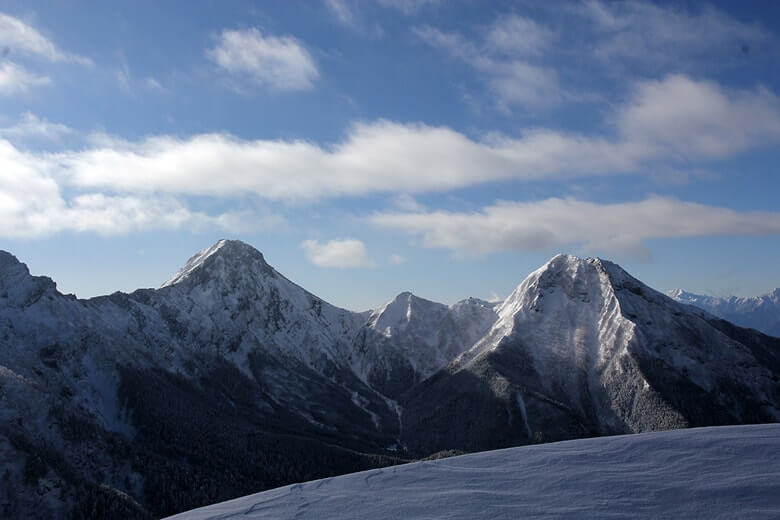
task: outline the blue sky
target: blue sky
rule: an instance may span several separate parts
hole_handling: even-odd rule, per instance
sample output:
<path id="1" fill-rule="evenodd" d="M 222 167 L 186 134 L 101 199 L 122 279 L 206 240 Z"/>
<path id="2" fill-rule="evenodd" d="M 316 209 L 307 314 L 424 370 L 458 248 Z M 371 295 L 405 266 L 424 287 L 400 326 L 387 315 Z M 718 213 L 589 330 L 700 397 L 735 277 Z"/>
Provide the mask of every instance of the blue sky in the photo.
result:
<path id="1" fill-rule="evenodd" d="M 292 280 L 337 305 L 358 310 L 375 307 L 404 290 L 448 304 L 468 296 L 505 297 L 523 278 L 558 251 L 612 259 L 658 290 L 681 287 L 698 293 L 752 295 L 780 286 L 780 67 L 780 4 L 773 2 L 500 2 L 424 0 L 327 0 L 306 2 L 58 2 L 0 1 L 0 247 L 16 254 L 34 273 L 52 276 L 61 290 L 83 297 L 161 285 L 193 253 L 223 237 L 242 239 L 264 252 L 268 261 Z"/>

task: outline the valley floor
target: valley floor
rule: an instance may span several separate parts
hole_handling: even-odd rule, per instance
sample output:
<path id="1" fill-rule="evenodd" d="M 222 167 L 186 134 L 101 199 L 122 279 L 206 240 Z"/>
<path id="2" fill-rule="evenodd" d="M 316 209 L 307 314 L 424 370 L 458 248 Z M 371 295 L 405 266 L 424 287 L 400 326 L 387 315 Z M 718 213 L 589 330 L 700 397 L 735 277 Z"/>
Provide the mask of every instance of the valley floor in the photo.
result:
<path id="1" fill-rule="evenodd" d="M 780 518 L 780 424 L 714 427 L 588 439 L 497 450 L 432 461 L 426 461 L 287 486 L 177 515 L 171 518 L 191 520 L 218 518 L 336 518 L 343 519 L 440 518 L 445 519 L 498 518 Z"/>

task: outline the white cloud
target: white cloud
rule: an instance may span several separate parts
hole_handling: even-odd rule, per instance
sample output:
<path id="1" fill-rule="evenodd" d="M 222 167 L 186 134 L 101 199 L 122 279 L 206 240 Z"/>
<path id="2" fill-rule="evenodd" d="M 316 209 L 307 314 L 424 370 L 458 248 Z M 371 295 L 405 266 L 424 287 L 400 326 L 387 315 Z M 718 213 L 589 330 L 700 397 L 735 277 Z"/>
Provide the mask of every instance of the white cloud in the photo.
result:
<path id="1" fill-rule="evenodd" d="M 40 213 L 57 229 L 57 211 L 86 211 L 89 200 L 74 197 L 99 194 L 129 203 L 148 200 L 174 214 L 184 215 L 173 202 L 191 213 L 181 220 L 206 221 L 187 208 L 182 197 L 199 196 L 222 200 L 246 197 L 291 202 L 382 193 L 399 194 L 393 202 L 404 212 L 427 213 L 412 197 L 417 193 L 446 191 L 493 181 L 534 181 L 694 169 L 756 147 L 780 143 L 780 100 L 767 89 L 730 90 L 682 76 L 671 76 L 663 80 L 638 84 L 631 100 L 614 114 L 615 137 L 569 134 L 537 128 L 515 137 L 493 135 L 477 140 L 449 128 L 379 121 L 354 125 L 341 142 L 326 146 L 304 141 L 266 140 L 244 140 L 221 134 L 204 134 L 183 138 L 160 136 L 137 141 L 126 141 L 108 136 L 94 136 L 87 147 L 54 153 L 25 152 L 0 138 L 0 169 L 6 222 L 22 222 L 19 228 L 35 234 L 40 227 L 30 220 L 14 220 L 17 209 L 30 218 Z M 67 130 L 29 115 L 18 128 L 4 131 L 54 136 Z M 75 222 L 67 215 L 62 222 Z"/>
<path id="2" fill-rule="evenodd" d="M 17 53 L 37 57 L 54 62 L 70 62 L 85 65 L 92 65 L 92 61 L 88 58 L 62 51 L 50 40 L 33 27 L 16 18 L 0 12 L 0 48 L 7 49 L 8 53 L 13 55 Z"/>
<path id="3" fill-rule="evenodd" d="M 325 242 L 320 242 L 316 240 L 307 240 L 301 243 L 301 245 L 308 260 L 314 264 L 321 267 L 338 268 L 357 268 L 372 267 L 376 264 L 368 257 L 365 246 L 362 241 L 350 238 L 332 240 Z"/>
<path id="4" fill-rule="evenodd" d="M 392 254 L 389 259 L 390 263 L 393 265 L 400 265 L 406 262 L 406 257 L 403 256 L 398 254 Z"/>
<path id="5" fill-rule="evenodd" d="M 110 195 L 93 192 L 76 194 L 66 197 L 55 179 L 44 173 L 41 167 L 45 161 L 28 153 L 21 152 L 7 141 L 0 138 L 0 237 L 32 237 L 43 236 L 64 232 L 90 232 L 105 235 L 113 235 L 152 229 L 200 229 L 206 227 L 214 227 L 231 231 L 268 228 L 280 225 L 281 219 L 272 215 L 255 214 L 247 212 L 229 212 L 213 215 L 191 210 L 181 201 L 170 195 L 141 196 L 129 195 Z"/>
<path id="6" fill-rule="evenodd" d="M 553 198 L 536 202 L 500 202 L 473 213 L 460 213 L 440 211 L 424 213 L 377 213 L 369 219 L 376 226 L 401 230 L 422 240 L 422 246 L 447 248 L 463 255 L 478 255 L 508 250 L 539 251 L 575 247 L 581 247 L 584 251 L 627 254 L 646 260 L 650 254 L 644 243 L 650 239 L 727 235 L 780 235 L 780 212 L 738 212 L 730 209 L 664 198 L 653 197 L 642 201 L 611 204 L 599 204 L 572 199 Z"/>
<path id="7" fill-rule="evenodd" d="M 50 122 L 26 111 L 15 125 L 3 128 L 0 128 L 0 136 L 8 139 L 12 141 L 40 140 L 57 142 L 63 137 L 76 133 L 72 128 L 62 124 Z"/>
<path id="8" fill-rule="evenodd" d="M 633 101 L 620 111 L 618 123 L 620 132 L 628 140 L 645 143 L 687 158 L 716 158 L 729 156 L 756 145 L 776 141 L 780 134 L 780 99 L 767 89 L 763 88 L 730 92 L 720 88 L 717 84 L 705 81 L 695 81 L 683 75 L 672 75 L 660 81 L 648 81 L 638 85 Z"/>
<path id="9" fill-rule="evenodd" d="M 301 43 L 289 36 L 278 37 L 274 36 L 264 36 L 256 27 L 245 30 L 227 30 L 223 31 L 216 46 L 206 51 L 206 55 L 219 66 L 240 81 L 246 81 L 254 85 L 282 91 L 306 90 L 311 89 L 319 73 L 313 58 Z"/>
<path id="10" fill-rule="evenodd" d="M 648 166 L 695 167 L 690 161 L 710 161 L 737 154 L 753 147 L 780 142 L 780 101 L 766 89 L 728 91 L 708 82 L 698 82 L 682 76 L 672 76 L 662 81 L 638 85 L 635 96 L 615 114 L 617 133 L 616 137 L 588 136 L 535 128 L 517 137 L 491 135 L 478 141 L 449 128 L 379 121 L 354 125 L 342 142 L 327 147 L 304 141 L 262 140 L 246 141 L 224 134 L 201 134 L 186 138 L 163 136 L 132 142 L 106 138 L 95 141 L 93 147 L 40 157 L 40 167 L 60 182 L 83 190 L 225 197 L 251 194 L 264 199 L 290 201 L 381 193 L 405 193 L 440 192 L 493 181 L 568 179 L 640 172 Z"/>
<path id="11" fill-rule="evenodd" d="M 767 32 L 756 25 L 742 22 L 706 4 L 701 4 L 697 11 L 640 1 L 616 2 L 603 2 L 599 0 L 590 0 L 579 5 L 575 10 L 598 30 L 599 35 L 595 43 L 595 55 L 606 62 L 613 62 L 617 59 L 631 60 L 632 65 L 645 64 L 657 67 L 683 62 L 694 63 L 701 55 L 719 56 L 721 60 L 730 55 L 737 55 L 742 46 L 758 46 L 773 39 Z"/>
<path id="12" fill-rule="evenodd" d="M 164 136 L 137 142 L 107 141 L 105 145 L 89 149 L 62 153 L 52 158 L 59 177 L 83 189 L 96 188 L 130 192 L 162 192 L 195 195 L 232 196 L 250 193 L 263 198 L 289 201 L 399 191 L 410 193 L 447 190 L 495 180 L 510 179 L 532 180 L 554 177 L 570 177 L 628 169 L 636 166 L 632 150 L 623 145 L 604 140 L 539 131 L 517 139 L 495 138 L 491 141 L 475 141 L 449 128 L 379 121 L 375 123 L 355 125 L 344 142 L 328 148 L 301 141 L 244 141 L 222 134 L 205 134 L 183 139 Z"/>
<path id="13" fill-rule="evenodd" d="M 0 96 L 5 95 L 11 95 L 27 91 L 31 87 L 46 85 L 52 82 L 48 76 L 40 76 L 29 72 L 21 66 L 9 61 L 0 63 Z"/>

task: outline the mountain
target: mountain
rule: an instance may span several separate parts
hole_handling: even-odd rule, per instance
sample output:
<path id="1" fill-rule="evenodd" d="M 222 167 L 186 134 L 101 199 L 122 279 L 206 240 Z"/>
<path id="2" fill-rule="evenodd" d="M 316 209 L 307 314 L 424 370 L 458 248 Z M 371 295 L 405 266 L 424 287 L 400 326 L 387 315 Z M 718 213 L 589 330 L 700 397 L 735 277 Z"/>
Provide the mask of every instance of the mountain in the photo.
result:
<path id="1" fill-rule="evenodd" d="M 753 328 L 769 335 L 780 337 L 780 288 L 776 288 L 769 293 L 754 297 L 716 297 L 691 293 L 680 289 L 671 290 L 667 294 L 672 298 L 679 302 L 696 306 L 742 327 Z"/>
<path id="2" fill-rule="evenodd" d="M 420 462 L 288 486 L 176 515 L 171 520 L 199 520 L 240 517 L 245 519 L 280 518 L 315 519 L 326 518 L 383 520 L 401 518 L 449 519 L 454 518 L 528 519 L 543 518 L 734 518 L 775 519 L 780 512 L 776 483 L 780 477 L 780 427 L 776 425 L 705 428 L 580 440 L 477 453 L 440 460 Z"/>
<path id="3" fill-rule="evenodd" d="M 607 261 L 558 255 L 525 279 L 497 310 L 499 318 L 483 339 L 452 361 L 447 367 L 408 392 L 401 400 L 404 410 L 402 440 L 417 455 L 448 449 L 475 451 L 535 442 L 718 424 L 773 422 L 780 420 L 780 341 L 730 324 L 676 302 L 636 280 L 618 266 Z"/>
<path id="4" fill-rule="evenodd" d="M 405 390 L 417 384 L 445 366 L 454 358 L 481 338 L 490 328 L 497 318 L 494 304 L 473 297 L 448 306 L 420 298 L 409 292 L 404 292 L 380 308 L 370 313 L 367 322 L 355 339 L 353 353 L 353 368 L 365 381 L 388 397 L 395 399 Z"/>
<path id="5" fill-rule="evenodd" d="M 198 254 L 159 290 L 142 290 L 83 300 L 60 294 L 50 278 L 30 276 L 27 268 L 9 253 L 0 253 L 0 418 L 0 463 L 7 485 L 0 486 L 0 509 L 5 517 L 30 515 L 39 517 L 84 516 L 152 517 L 171 513 L 278 484 L 393 463 L 386 447 L 397 443 L 397 413 L 383 398 L 359 379 L 343 361 L 364 318 L 357 314 L 333 307 L 287 280 L 266 263 L 261 253 L 241 242 L 222 241 Z"/>
<path id="6" fill-rule="evenodd" d="M 526 279 L 504 302 L 492 303 L 472 298 L 447 306 L 404 292 L 377 310 L 357 314 L 331 305 L 285 278 L 253 246 L 224 239 L 196 254 L 161 287 L 82 300 L 60 293 L 50 278 L 34 276 L 10 253 L 0 252 L 0 495 L 2 517 L 158 517 L 286 484 L 394 464 L 446 450 L 472 451 L 562 439 L 693 426 L 778 421 L 780 340 L 738 327 L 657 293 L 607 261 L 559 255 Z"/>

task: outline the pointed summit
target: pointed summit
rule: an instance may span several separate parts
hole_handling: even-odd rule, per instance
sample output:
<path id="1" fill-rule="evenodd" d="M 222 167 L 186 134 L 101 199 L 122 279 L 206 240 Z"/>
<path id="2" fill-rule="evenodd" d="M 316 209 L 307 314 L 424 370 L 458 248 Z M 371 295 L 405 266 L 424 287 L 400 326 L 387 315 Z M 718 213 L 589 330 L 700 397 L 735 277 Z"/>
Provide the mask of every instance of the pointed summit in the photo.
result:
<path id="1" fill-rule="evenodd" d="M 431 317 L 431 313 L 443 314 L 446 310 L 446 306 L 442 304 L 430 301 L 419 297 L 408 291 L 399 294 L 392 300 L 376 311 L 372 317 L 372 321 L 375 328 L 388 331 L 395 330 L 399 327 L 405 327 L 413 321 L 421 320 L 426 322 Z"/>
<path id="2" fill-rule="evenodd" d="M 197 284 L 211 278 L 236 278 L 241 272 L 272 276 L 276 275 L 274 269 L 267 264 L 261 252 L 248 244 L 238 240 L 230 240 L 222 239 L 211 246 L 200 251 L 191 257 L 183 267 L 160 287 L 163 288 L 187 282 L 191 284 Z"/>

